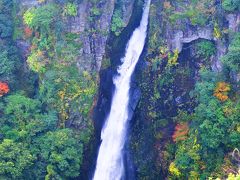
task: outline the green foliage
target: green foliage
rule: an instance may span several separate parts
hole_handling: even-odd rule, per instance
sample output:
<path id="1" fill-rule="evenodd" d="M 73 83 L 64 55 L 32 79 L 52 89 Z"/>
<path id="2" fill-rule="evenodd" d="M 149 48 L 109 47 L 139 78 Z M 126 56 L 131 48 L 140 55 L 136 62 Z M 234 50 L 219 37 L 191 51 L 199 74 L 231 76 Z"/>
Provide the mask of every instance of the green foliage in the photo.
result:
<path id="1" fill-rule="evenodd" d="M 5 113 L 9 115 L 11 114 L 17 121 L 21 120 L 25 120 L 26 121 L 31 118 L 31 116 L 39 106 L 39 102 L 36 100 L 30 99 L 18 94 L 16 95 L 14 95 L 7 97 L 7 105 L 5 109 Z"/>
<path id="2" fill-rule="evenodd" d="M 174 163 L 172 162 L 169 167 L 169 171 L 173 176 L 178 177 L 182 174 L 181 173 Z"/>
<path id="3" fill-rule="evenodd" d="M 103 59 L 101 67 L 103 69 L 109 68 L 111 66 L 111 62 L 109 58 L 104 58 L 106 59 Z"/>
<path id="4" fill-rule="evenodd" d="M 32 165 L 35 158 L 27 148 L 21 143 L 17 143 L 12 140 L 8 139 L 4 139 L 0 144 L 0 178 L 3 179 L 17 179 L 22 178 L 22 175 L 24 171 Z"/>
<path id="5" fill-rule="evenodd" d="M 88 143 L 91 132 L 91 127 L 87 117 L 91 107 L 96 89 L 95 83 L 91 76 L 86 73 L 79 77 L 79 72 L 76 66 L 76 59 L 80 45 L 76 41 L 78 35 L 74 34 L 67 34 L 66 37 L 61 37 L 63 32 L 58 33 L 56 29 L 60 29 L 56 20 L 58 12 L 58 6 L 51 4 L 46 4 L 42 6 L 28 10 L 24 15 L 24 19 L 26 24 L 33 29 L 35 35 L 32 39 L 32 46 L 30 54 L 27 61 L 30 68 L 39 74 L 41 81 L 39 87 L 37 99 L 31 99 L 19 94 L 12 95 L 6 98 L 1 112 L 5 112 L 0 119 L 0 132 L 4 137 L 23 144 L 26 150 L 30 151 L 33 157 L 37 158 L 32 163 L 31 168 L 18 173 L 20 177 L 30 177 L 33 179 L 51 179 L 55 178 L 57 179 L 75 177 L 79 175 L 79 170 L 81 165 L 82 157 L 83 145 Z M 81 131 L 80 136 L 76 137 L 73 131 L 66 129 L 59 130 L 59 126 L 64 128 L 66 118 L 71 119 L 80 118 L 84 116 L 85 123 L 81 122 L 84 127 Z M 11 64 L 4 63 L 2 71 L 6 72 L 11 70 Z M 2 56 L 7 62 L 7 56 L 5 51 Z M 78 138 L 82 142 L 77 141 Z"/>
<path id="6" fill-rule="evenodd" d="M 17 12 L 13 11 L 12 0 L 0 0 L 0 34 L 1 38 L 0 47 L 0 77 L 1 81 L 7 81 L 10 86 L 10 94 L 0 98 L 0 179 L 68 179 L 78 177 L 82 163 L 84 146 L 88 143 L 92 134 L 92 124 L 89 118 L 89 113 L 92 107 L 94 97 L 97 89 L 95 76 L 87 72 L 80 72 L 76 65 L 81 45 L 79 42 L 79 34 L 70 33 L 66 33 L 63 27 L 63 23 L 65 19 L 64 12 L 70 16 L 77 16 L 77 5 L 80 1 L 73 1 L 63 2 L 66 9 L 60 9 L 62 6 L 45 1 L 39 6 L 28 9 L 23 15 L 23 19 L 31 34 L 27 39 L 31 45 L 30 49 L 31 51 L 27 59 L 29 69 L 24 66 L 20 71 L 18 67 L 23 67 L 23 63 L 19 65 L 17 50 L 13 43 L 13 22 L 12 15 L 16 16 Z M 80 131 L 74 131 L 65 127 L 66 122 L 71 128 L 74 126 Z"/>
<path id="7" fill-rule="evenodd" d="M 204 14 L 203 14 L 199 11 L 197 11 L 192 7 L 190 8 L 184 12 L 177 12 L 174 14 L 173 14 L 169 17 L 171 22 L 174 23 L 176 23 L 177 20 L 186 19 L 186 18 L 189 19 L 192 25 L 198 25 L 202 26 L 206 24 L 207 19 Z"/>
<path id="8" fill-rule="evenodd" d="M 77 14 L 77 5 L 74 3 L 72 3 L 68 2 L 65 6 L 64 11 L 66 15 L 72 16 L 76 16 Z"/>
<path id="9" fill-rule="evenodd" d="M 204 70 L 201 73 L 201 80 L 196 84 L 195 89 L 192 93 L 196 99 L 198 104 L 195 109 L 195 112 L 187 118 L 187 114 L 184 114 L 184 118 L 193 123 L 190 128 L 189 137 L 184 141 L 178 142 L 174 162 L 182 173 L 184 179 L 189 178 L 191 176 L 205 179 L 210 176 L 211 173 L 218 172 L 222 165 L 223 164 L 224 156 L 227 152 L 232 151 L 240 143 L 238 126 L 240 122 L 239 117 L 240 103 L 228 99 L 225 101 L 221 101 L 214 96 L 214 92 L 217 86 L 217 82 L 221 81 L 224 78 L 215 73 Z M 180 113 L 179 117 L 183 117 Z"/>
<path id="10" fill-rule="evenodd" d="M 180 124 L 183 123 L 190 122 L 193 118 L 194 117 L 185 111 L 180 110 L 179 109 L 178 114 L 177 116 L 173 118 L 175 122 L 180 123 Z"/>
<path id="11" fill-rule="evenodd" d="M 35 14 L 34 9 L 28 9 L 24 14 L 23 19 L 24 17 L 24 21 L 27 25 L 32 26 L 33 22 L 33 18 L 34 19 L 36 15 Z"/>
<path id="12" fill-rule="evenodd" d="M 8 96 L 5 101 L 6 101 L 4 111 L 5 118 L 0 119 L 1 120 L 3 121 L 0 122 L 2 129 L 0 129 L 4 135 L 8 138 L 16 140 L 24 139 L 27 141 L 31 140 L 35 135 L 39 133 L 47 130 L 52 129 L 56 126 L 57 120 L 56 113 L 52 112 L 48 112 L 42 113 L 41 110 L 41 103 L 37 100 L 25 97 L 25 96 L 19 94 L 15 94 L 15 95 Z"/>
<path id="13" fill-rule="evenodd" d="M 13 79 L 13 72 L 15 68 L 14 67 L 14 62 L 9 59 L 8 56 L 8 52 L 6 50 L 2 50 L 4 49 L 4 46 L 0 47 L 0 49 L 3 49 L 1 50 L 0 51 L 0 60 L 1 58 L 0 65 L 0 79 L 3 80 L 7 80 L 7 81 L 11 80 L 12 77 Z"/>
<path id="14" fill-rule="evenodd" d="M 174 54 L 168 53 L 168 64 L 166 64 L 170 67 L 175 66 L 179 63 L 177 61 L 179 56 L 179 52 L 178 49 L 175 49 L 173 53 Z"/>
<path id="15" fill-rule="evenodd" d="M 37 30 L 38 29 L 42 30 L 42 32 L 46 31 L 50 31 L 50 29 L 51 25 L 55 22 L 58 16 L 59 10 L 58 6 L 57 6 L 54 4 L 47 4 L 37 8 L 33 8 L 29 9 L 24 13 L 23 17 L 24 21 L 29 27 Z"/>
<path id="16" fill-rule="evenodd" d="M 226 141 L 230 138 L 228 132 L 231 128 L 232 124 L 235 120 L 227 116 L 226 117 L 225 109 L 228 103 L 233 104 L 229 101 L 224 103 L 215 98 L 213 95 L 214 90 L 216 86 L 217 81 L 217 77 L 213 73 L 211 74 L 205 72 L 202 74 L 202 78 L 205 79 L 204 81 L 197 83 L 195 91 L 198 98 L 199 105 L 196 107 L 195 112 L 196 118 L 195 122 L 199 123 L 199 128 L 198 128 L 201 139 L 202 144 L 204 147 L 216 149 L 220 147 L 224 143 L 230 143 Z M 230 106 L 232 110 L 232 105 L 230 105 Z"/>
<path id="17" fill-rule="evenodd" d="M 113 15 L 112 20 L 111 27 L 111 31 L 115 33 L 114 34 L 117 36 L 120 35 L 121 32 L 123 27 L 124 27 L 124 23 L 121 17 L 121 12 L 120 10 L 116 10 Z"/>
<path id="18" fill-rule="evenodd" d="M 210 60 L 208 59 L 216 53 L 216 48 L 213 42 L 209 41 L 199 41 L 201 42 L 197 43 L 197 53 L 196 53 L 199 58 L 203 58 L 205 60 Z"/>
<path id="19" fill-rule="evenodd" d="M 224 10 L 231 12 L 235 11 L 240 10 L 240 0 L 223 0 L 222 7 L 223 5 Z"/>
<path id="20" fill-rule="evenodd" d="M 91 14 L 94 16 L 99 16 L 100 14 L 100 9 L 96 7 L 92 7 L 91 10 Z"/>
<path id="21" fill-rule="evenodd" d="M 91 75 L 86 72 L 80 75 L 76 67 L 70 67 L 68 68 L 63 66 L 57 69 L 46 72 L 46 76 L 47 78 L 41 86 L 40 94 L 44 101 L 48 103 L 50 107 L 57 108 L 60 113 L 61 118 L 63 123 L 69 119 L 69 114 L 70 112 L 78 116 L 80 112 L 82 116 L 87 117 L 93 102 L 93 98 L 95 94 L 96 90 L 96 85 Z M 79 106 L 80 103 L 83 106 Z"/>
<path id="22" fill-rule="evenodd" d="M 16 48 L 12 38 L 14 30 L 12 13 L 13 7 L 13 1 L 11 0 L 0 0 L 0 40 L 1 38 L 0 47 L 0 77 L 1 81 L 7 81 L 9 85 L 10 84 L 11 88 L 15 85 L 17 77 L 16 76 L 16 70 L 18 70 L 20 63 Z"/>
<path id="23" fill-rule="evenodd" d="M 62 63 L 67 63 L 72 64 L 76 63 L 76 57 L 80 56 L 79 55 L 79 50 L 82 46 L 80 42 L 77 41 L 79 34 L 71 33 L 67 33 L 64 38 L 64 41 L 58 42 L 56 44 L 56 50 L 57 56 L 64 62 Z"/>
<path id="24" fill-rule="evenodd" d="M 0 120 L 0 133 L 3 135 L 4 139 L 0 147 L 0 164 L 1 168 L 0 173 L 3 177 L 10 177 L 14 178 L 27 176 L 27 174 L 31 174 L 31 177 L 39 176 L 40 177 L 45 174 L 46 177 L 57 178 L 64 178 L 75 177 L 79 175 L 79 170 L 82 161 L 83 143 L 79 141 L 84 137 L 78 137 L 78 141 L 71 129 L 64 129 L 53 131 L 56 129 L 57 117 L 55 112 L 43 112 L 41 103 L 37 100 L 28 98 L 19 94 L 7 96 L 4 111 L 4 116 Z M 39 168 L 30 168 L 33 166 L 37 167 Z"/>
<path id="25" fill-rule="evenodd" d="M 37 146 L 36 144 L 36 149 L 37 153 L 40 158 L 41 159 L 46 162 L 47 174 L 45 178 L 48 179 L 59 178 L 63 178 L 63 179 L 71 177 L 76 177 L 79 175 L 79 171 L 82 161 L 82 159 L 83 147 L 81 143 L 77 141 L 77 140 L 74 136 L 73 131 L 69 129 L 61 129 L 63 130 L 59 130 L 51 132 L 46 133 L 45 135 L 36 140 Z"/>
<path id="26" fill-rule="evenodd" d="M 48 108 L 57 111 L 59 115 L 59 126 L 64 127 L 66 121 L 73 118 L 77 118 L 81 119 L 82 115 L 85 121 L 87 121 L 88 114 L 92 105 L 94 96 L 96 91 L 95 78 L 87 72 L 82 72 L 79 76 L 79 71 L 76 64 L 76 60 L 79 54 L 79 49 L 81 45 L 79 42 L 79 34 L 61 32 L 56 21 L 56 15 L 59 15 L 59 10 L 57 5 L 49 3 L 37 8 L 30 9 L 29 11 L 34 13 L 33 21 L 28 25 L 36 31 L 40 28 L 40 32 L 36 32 L 34 37 L 32 39 L 32 44 L 31 53 L 27 60 L 29 67 L 34 71 L 38 73 L 41 79 L 41 83 L 39 85 L 39 97 L 43 103 L 45 103 Z M 76 4 L 68 2 L 65 7 L 66 10 L 73 15 L 77 10 Z M 44 14 L 52 10 L 48 15 Z M 40 22 L 41 26 L 38 26 Z"/>
<path id="27" fill-rule="evenodd" d="M 214 24 L 214 28 L 213 35 L 216 39 L 220 39 L 222 36 L 222 34 L 219 26 L 218 23 L 215 22 Z"/>
<path id="28" fill-rule="evenodd" d="M 176 166 L 177 167 L 183 172 L 183 175 L 186 174 L 191 171 L 199 171 L 200 169 L 200 151 L 201 147 L 197 142 L 197 137 L 196 133 L 191 133 L 190 137 L 185 141 L 181 141 L 178 145 L 178 148 L 176 152 L 175 160 Z"/>
<path id="29" fill-rule="evenodd" d="M 240 35 L 238 32 L 238 35 L 237 33 L 231 42 L 229 47 L 228 52 L 222 59 L 223 63 L 232 70 L 236 72 L 240 72 L 240 57 L 239 59 L 240 55 Z"/>
<path id="30" fill-rule="evenodd" d="M 227 180 L 239 180 L 240 178 L 240 172 L 239 172 L 236 174 L 230 173 L 228 176 Z"/>
<path id="31" fill-rule="evenodd" d="M 26 88 L 22 76 L 32 75 L 26 78 L 33 79 L 33 73 L 26 73 L 28 67 L 20 72 L 17 64 L 18 60 L 14 46 L 11 46 L 14 29 L 12 14 L 17 15 L 13 10 L 12 0 L 0 0 L 0 34 L 1 38 L 0 55 L 0 79 L 9 82 L 16 76 L 19 76 L 18 86 L 22 86 L 24 91 L 20 92 L 10 86 L 10 94 L 0 98 L 0 179 L 67 179 L 78 178 L 83 159 L 83 151 L 93 132 L 92 123 L 89 116 L 97 89 L 95 74 L 85 71 L 79 72 L 77 61 L 80 46 L 80 34 L 64 32 L 66 16 L 77 16 L 77 7 L 80 0 L 68 0 L 42 1 L 39 5 L 26 11 L 23 16 L 24 23 L 29 27 L 31 34 L 27 41 L 32 44 L 30 54 L 27 59 L 29 69 L 35 72 L 38 77 L 34 81 L 30 79 L 31 85 Z M 218 82 L 228 79 L 207 71 L 202 72 L 193 92 L 192 97 L 196 106 L 193 113 L 189 113 L 187 108 L 179 112 L 174 119 L 177 122 L 188 122 L 190 129 L 184 140 L 171 145 L 171 150 L 162 151 L 162 148 L 149 152 L 145 147 L 159 147 L 159 141 L 166 143 L 170 134 L 163 131 L 172 131 L 168 129 L 175 111 L 168 110 L 176 99 L 175 91 L 177 91 L 177 96 L 181 96 L 176 77 L 185 73 L 185 77 L 191 76 L 186 67 L 177 70 L 179 52 L 176 50 L 171 54 L 168 49 L 163 35 L 165 30 L 163 24 L 168 20 L 175 24 L 190 24 L 194 26 L 202 26 L 208 23 L 219 22 L 212 19 L 216 9 L 212 6 L 214 1 L 210 0 L 191 0 L 186 7 L 186 1 L 180 0 L 176 1 L 163 1 L 167 4 L 163 6 L 163 2 L 154 2 L 151 7 L 150 18 L 149 61 L 150 67 L 141 80 L 146 78 L 142 84 L 144 101 L 141 100 L 139 107 L 142 111 L 137 115 L 146 117 L 147 122 L 137 124 L 138 130 L 145 133 L 138 134 L 133 147 L 138 156 L 144 157 L 142 161 L 135 157 L 140 176 L 150 179 L 149 171 L 157 166 L 157 170 L 152 173 L 151 178 L 161 173 L 160 168 L 169 167 L 170 178 L 181 179 L 205 179 L 222 168 L 224 156 L 240 145 L 239 115 L 240 107 L 239 98 L 235 90 L 236 84 L 231 85 L 232 89 L 226 101 L 221 101 L 213 95 Z M 230 70 L 239 71 L 239 49 L 240 39 L 238 35 L 232 41 L 228 52 L 223 58 L 223 62 Z M 215 45 L 209 41 L 202 41 L 197 44 L 197 57 L 206 60 L 211 58 L 216 52 Z M 112 19 L 111 30 L 117 37 L 125 26 L 122 17 L 122 10 L 116 8 Z M 94 24 L 101 13 L 99 0 L 91 0 L 90 18 Z M 223 0 L 223 8 L 227 11 L 231 12 L 239 10 L 239 0 Z M 214 23 L 214 35 L 216 39 L 224 38 L 221 32 L 221 24 Z M 168 160 L 160 165 L 152 162 L 151 158 Z M 166 17 L 159 18 L 162 6 Z M 76 131 L 65 127 L 76 128 Z M 165 68 L 167 63 L 167 67 L 175 66 L 173 68 Z M 164 61 L 168 55 L 168 62 Z M 30 88 L 32 93 L 27 93 Z M 97 30 L 92 29 L 93 34 Z M 106 67 L 110 63 L 106 61 Z"/>
<path id="32" fill-rule="evenodd" d="M 13 32 L 13 24 L 11 14 L 12 16 L 11 12 L 13 5 L 13 1 L 11 0 L 0 0 L 0 37 L 3 38 L 7 38 L 11 37 L 11 36 Z"/>
<path id="33" fill-rule="evenodd" d="M 149 24 L 149 38 L 148 45 L 149 45 L 148 49 L 149 53 L 154 53 L 160 49 L 160 51 L 167 49 L 165 45 L 164 40 L 162 37 L 162 34 L 160 34 L 164 31 L 159 27 L 162 25 L 160 19 L 158 17 L 158 8 L 159 8 L 163 5 L 160 3 L 157 4 L 160 6 L 157 6 L 153 4 L 151 5 L 151 9 L 149 19 L 150 17 Z M 163 52 L 162 54 L 164 54 Z"/>
<path id="34" fill-rule="evenodd" d="M 46 66 L 46 61 L 44 60 L 44 56 L 43 56 L 41 51 L 32 51 L 31 55 L 29 56 L 28 57 L 27 62 L 31 70 L 36 72 L 39 73 L 44 73 L 46 71 L 45 64 Z"/>
<path id="35" fill-rule="evenodd" d="M 191 1 L 187 3 L 182 1 L 177 1 L 173 3 L 172 4 L 168 1 L 164 3 L 164 12 L 165 12 L 168 19 L 173 25 L 178 25 L 182 27 L 180 28 L 185 28 L 178 22 L 184 23 L 189 22 L 194 26 L 204 26 L 208 21 L 211 17 L 211 13 L 215 12 L 213 7 L 214 5 L 213 1 L 209 0 L 203 0 L 201 1 Z"/>

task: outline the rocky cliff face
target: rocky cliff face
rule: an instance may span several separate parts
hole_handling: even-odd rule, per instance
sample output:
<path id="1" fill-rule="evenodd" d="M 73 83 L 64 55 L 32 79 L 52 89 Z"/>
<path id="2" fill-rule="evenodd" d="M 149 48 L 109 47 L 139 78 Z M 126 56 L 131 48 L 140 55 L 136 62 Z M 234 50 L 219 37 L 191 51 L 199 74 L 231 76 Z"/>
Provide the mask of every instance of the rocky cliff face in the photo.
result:
<path id="1" fill-rule="evenodd" d="M 39 4 L 40 3 L 36 0 L 20 0 L 19 2 L 22 8 L 23 7 L 29 7 L 38 6 Z"/>
<path id="2" fill-rule="evenodd" d="M 94 5 L 91 1 L 83 0 L 78 5 L 78 12 L 76 17 L 68 18 L 66 21 L 67 31 L 79 34 L 79 40 L 82 44 L 82 48 L 79 49 L 80 53 L 78 60 L 79 69 L 90 71 L 100 71 L 102 61 L 105 54 L 107 40 L 111 32 L 111 21 L 115 7 L 118 2 L 117 0 L 106 0 L 98 2 Z M 221 64 L 220 59 L 222 55 L 226 53 L 227 48 L 227 44 L 221 39 L 214 37 L 214 26 L 208 24 L 204 25 L 192 25 L 190 21 L 178 19 L 174 25 L 169 23 L 164 23 L 164 13 L 160 13 L 165 10 L 161 6 L 168 8 L 168 3 L 160 3 L 153 0 L 150 19 L 154 20 L 156 17 L 157 19 L 155 26 L 161 30 L 155 32 L 154 36 L 161 37 L 170 51 L 178 50 L 180 53 L 184 44 L 193 42 L 199 39 L 204 39 L 214 41 L 217 46 L 217 55 L 212 60 L 212 68 L 216 71 L 221 71 Z M 120 3 L 121 7 L 120 8 L 122 12 L 122 19 L 125 26 L 127 26 L 133 10 L 134 1 L 127 0 Z M 230 31 L 235 32 L 239 31 L 240 13 L 226 15 L 225 19 L 228 24 L 226 28 Z M 20 11 L 23 11 L 29 8 L 40 5 L 37 0 L 19 0 L 20 7 Z M 18 43 L 25 54 L 28 47 L 27 43 L 19 39 Z M 90 20 L 93 15 L 91 9 L 94 6 L 101 10 L 98 15 L 95 16 Z M 171 13 L 179 13 L 184 10 L 176 5 L 175 10 Z M 186 6 L 190 4 L 185 3 Z"/>
<path id="3" fill-rule="evenodd" d="M 89 21 L 89 17 L 91 16 L 91 6 L 92 6 L 91 2 L 85 0 L 80 4 L 79 4 L 77 17 L 69 19 L 69 32 L 79 33 L 82 44 L 82 48 L 80 50 L 80 55 L 78 61 L 78 65 L 80 69 L 89 70 L 87 71 L 94 70 L 100 71 L 101 63 L 103 57 L 105 53 L 105 49 L 106 43 L 110 30 L 111 19 L 113 14 L 115 1 L 111 0 L 100 2 L 97 6 L 101 11 L 100 15 L 93 20 L 94 21 Z"/>
<path id="4" fill-rule="evenodd" d="M 80 53 L 78 60 L 78 65 L 80 70 L 86 70 L 90 72 L 99 71 L 101 66 L 101 62 L 105 52 L 105 48 L 107 39 L 110 32 L 110 27 L 112 15 L 113 14 L 115 1 L 111 0 L 102 1 L 95 5 L 101 10 L 100 15 L 94 16 L 92 20 L 89 20 L 92 15 L 91 9 L 93 6 L 92 2 L 87 0 L 83 0 L 82 2 L 77 5 L 78 9 L 77 16 L 73 17 L 69 17 L 66 21 L 67 31 L 70 32 L 79 34 L 79 39 L 83 48 L 79 49 Z M 24 0 L 20 2 L 20 9 L 25 9 L 40 5 L 37 0 L 33 0 L 29 1 Z M 23 41 L 20 40 L 19 43 L 22 47 L 26 46 Z"/>
<path id="5" fill-rule="evenodd" d="M 199 77 L 199 70 L 205 65 L 214 72 L 222 72 L 222 66 L 221 57 L 227 53 L 228 45 L 228 35 L 232 32 L 239 32 L 239 13 L 229 14 L 220 9 L 218 2 L 211 1 L 206 7 L 202 7 L 205 1 L 199 1 L 194 5 L 189 1 L 162 1 L 152 0 L 150 16 L 149 37 L 147 52 L 145 59 L 148 63 L 146 69 L 142 69 L 138 76 L 138 80 L 142 93 L 141 99 L 134 113 L 134 124 L 130 134 L 131 138 L 130 142 L 138 179 L 155 179 L 155 177 L 162 179 L 166 178 L 169 165 L 167 163 L 172 157 L 170 156 L 171 146 L 166 147 L 165 144 L 171 144 L 171 136 L 174 129 L 174 123 L 171 119 L 171 116 L 175 116 L 178 109 L 183 109 L 189 112 L 194 111 L 194 103 L 189 96 L 189 92 L 194 89 L 194 85 Z M 208 58 L 208 65 L 203 63 L 204 60 L 198 57 L 196 47 L 199 42 L 207 42 L 213 44 L 216 51 L 215 54 Z M 174 56 L 175 53 L 177 68 L 174 63 L 169 65 L 171 70 L 165 70 L 164 66 L 169 63 L 168 59 Z M 238 79 L 238 75 L 233 78 Z"/>
<path id="6" fill-rule="evenodd" d="M 213 24 L 209 18 L 212 14 L 218 12 L 218 4 L 209 4 L 209 10 L 204 10 L 202 6 L 200 1 L 192 8 L 200 8 L 194 11 L 200 11 L 200 13 L 205 13 L 208 15 L 205 17 L 204 23 L 200 22 L 192 22 L 197 20 L 191 20 L 191 17 L 187 18 L 178 18 L 182 15 L 188 17 L 184 13 L 188 11 L 187 7 L 191 7 L 191 2 L 186 1 L 178 4 L 177 2 L 171 5 L 168 0 L 162 3 L 162 4 L 156 1 L 153 1 L 152 13 L 160 17 L 158 23 L 160 29 L 163 29 L 161 35 L 166 42 L 166 44 L 169 50 L 173 51 L 177 49 L 179 53 L 182 51 L 183 44 L 191 43 L 197 40 L 202 39 L 213 41 L 216 45 L 217 52 L 215 57 L 213 57 L 212 62 L 212 69 L 215 71 L 222 71 L 222 65 L 220 59 L 227 51 L 228 45 L 224 37 L 216 37 L 217 29 L 219 25 Z M 224 25 L 222 24 L 221 30 L 232 32 L 239 32 L 240 16 L 237 11 L 235 14 L 224 14 L 224 17 L 220 17 L 223 19 L 218 19 L 219 23 L 224 23 Z M 156 8 L 163 13 L 155 13 L 156 9 Z M 171 22 L 173 18 L 177 18 L 172 23 Z M 153 16 L 149 18 L 155 19 Z M 219 16 L 222 16 L 220 11 Z M 158 6 L 161 4 L 162 7 Z M 224 36 L 224 33 L 221 35 Z M 179 17 L 176 16 L 179 15 Z"/>
<path id="7" fill-rule="evenodd" d="M 116 0 L 106 0 L 98 2 L 94 4 L 88 0 L 83 0 L 78 5 L 78 9 L 77 16 L 69 18 L 66 21 L 67 31 L 70 32 L 79 34 L 79 41 L 82 45 L 82 49 L 79 49 L 80 53 L 78 60 L 78 66 L 80 70 L 86 70 L 90 72 L 98 72 L 101 67 L 102 60 L 105 54 L 107 40 L 111 32 L 111 21 L 115 6 L 117 2 Z M 125 26 L 127 25 L 131 16 L 133 7 L 134 1 L 127 0 L 123 2 L 121 7 L 122 15 L 122 19 Z M 22 10 L 29 8 L 40 5 L 37 0 L 23 0 L 19 2 Z M 25 53 L 28 46 L 25 41 L 19 40 L 18 42 L 20 47 L 22 47 Z M 101 11 L 95 16 L 92 11 L 93 6 Z"/>

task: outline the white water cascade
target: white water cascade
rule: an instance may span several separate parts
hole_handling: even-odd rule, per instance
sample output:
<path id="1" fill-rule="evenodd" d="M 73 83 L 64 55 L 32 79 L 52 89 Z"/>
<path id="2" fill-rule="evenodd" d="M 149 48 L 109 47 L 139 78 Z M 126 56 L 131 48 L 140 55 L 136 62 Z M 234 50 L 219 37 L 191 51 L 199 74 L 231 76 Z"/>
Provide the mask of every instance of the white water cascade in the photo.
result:
<path id="1" fill-rule="evenodd" d="M 112 101 L 110 112 L 102 130 L 101 135 L 102 143 L 101 143 L 98 155 L 95 173 L 94 174 L 93 180 L 122 180 L 124 173 L 124 167 L 123 156 L 122 152 L 124 147 L 127 130 L 128 115 L 129 95 L 131 76 L 134 71 L 135 67 L 144 48 L 147 31 L 149 9 L 151 0 L 146 0 L 145 6 L 142 17 L 139 27 L 135 29 L 127 45 L 125 52 L 125 57 L 121 59 L 123 64 L 118 68 L 118 75 L 112 79 L 115 86 L 115 90 Z"/>

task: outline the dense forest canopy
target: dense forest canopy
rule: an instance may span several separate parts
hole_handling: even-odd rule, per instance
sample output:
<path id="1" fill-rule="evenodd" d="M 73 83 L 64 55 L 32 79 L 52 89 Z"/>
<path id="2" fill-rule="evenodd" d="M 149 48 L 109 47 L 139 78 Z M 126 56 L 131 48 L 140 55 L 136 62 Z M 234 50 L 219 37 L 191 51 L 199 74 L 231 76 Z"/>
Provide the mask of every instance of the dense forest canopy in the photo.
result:
<path id="1" fill-rule="evenodd" d="M 99 137 L 96 136 L 99 127 L 94 126 L 94 110 L 97 106 L 97 101 L 106 90 L 100 87 L 107 79 L 102 79 L 104 73 L 114 71 L 116 64 L 111 56 L 116 42 L 120 43 L 132 26 L 138 17 L 130 14 L 138 7 L 142 7 L 144 1 L 112 0 L 0 0 L 0 179 L 71 179 L 89 176 L 97 149 L 94 145 Z M 218 179 L 240 180 L 240 89 L 240 0 L 175 0 L 152 0 L 149 18 L 149 26 L 148 39 L 144 54 L 144 65 L 136 73 L 135 81 L 141 92 L 141 97 L 134 112 L 134 119 L 129 138 L 129 151 L 133 158 L 137 179 Z M 211 29 L 210 38 L 199 37 L 187 42 L 190 35 L 202 29 Z M 183 32 L 181 48 L 175 47 L 174 43 L 178 40 L 174 32 Z M 106 51 L 99 59 L 98 52 L 102 52 L 101 47 Z M 96 67 L 101 58 L 101 69 Z M 102 29 L 106 25 L 109 29 Z M 221 68 L 216 70 L 215 65 Z"/>

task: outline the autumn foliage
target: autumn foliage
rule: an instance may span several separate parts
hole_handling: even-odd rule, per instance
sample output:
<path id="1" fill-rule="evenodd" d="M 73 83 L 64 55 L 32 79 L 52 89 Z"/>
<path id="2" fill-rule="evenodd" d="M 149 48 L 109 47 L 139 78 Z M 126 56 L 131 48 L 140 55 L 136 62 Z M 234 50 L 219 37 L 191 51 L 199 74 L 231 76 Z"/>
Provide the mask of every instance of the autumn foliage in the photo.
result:
<path id="1" fill-rule="evenodd" d="M 223 82 L 219 82 L 219 84 L 218 82 L 214 92 L 214 96 L 218 99 L 223 102 L 227 100 L 228 98 L 228 93 L 231 89 L 230 90 L 230 85 L 227 83 Z"/>
<path id="2" fill-rule="evenodd" d="M 0 83 L 0 97 L 8 93 L 9 91 L 9 87 L 7 83 L 1 82 Z"/>
<path id="3" fill-rule="evenodd" d="M 25 27 L 24 32 L 26 38 L 27 38 L 31 37 L 33 32 L 29 27 Z"/>
<path id="4" fill-rule="evenodd" d="M 187 135 L 189 131 L 189 128 L 187 123 L 182 123 L 184 124 L 178 124 L 175 126 L 175 130 L 173 135 L 172 136 L 173 141 L 175 142 L 179 141 L 184 140 L 187 138 Z"/>

